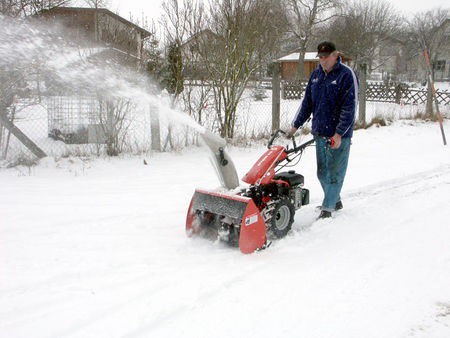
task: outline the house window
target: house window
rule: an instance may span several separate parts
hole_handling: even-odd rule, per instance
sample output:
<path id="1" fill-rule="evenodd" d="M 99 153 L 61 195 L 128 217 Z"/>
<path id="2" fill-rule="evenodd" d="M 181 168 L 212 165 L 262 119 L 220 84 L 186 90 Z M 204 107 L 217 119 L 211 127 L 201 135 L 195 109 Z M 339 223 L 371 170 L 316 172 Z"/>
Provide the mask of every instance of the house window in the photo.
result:
<path id="1" fill-rule="evenodd" d="M 439 60 L 435 62 L 434 66 L 434 70 L 437 71 L 444 71 L 445 69 L 446 61 L 444 60 Z"/>

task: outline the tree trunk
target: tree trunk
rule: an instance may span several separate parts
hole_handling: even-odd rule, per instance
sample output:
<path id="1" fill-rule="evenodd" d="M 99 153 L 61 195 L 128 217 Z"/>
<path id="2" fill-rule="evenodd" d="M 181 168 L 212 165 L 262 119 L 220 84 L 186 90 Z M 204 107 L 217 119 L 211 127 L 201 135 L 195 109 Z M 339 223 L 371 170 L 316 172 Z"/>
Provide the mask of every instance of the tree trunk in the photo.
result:
<path id="1" fill-rule="evenodd" d="M 304 69 L 306 48 L 303 43 L 300 47 L 299 52 L 299 57 L 297 66 L 296 79 L 296 80 L 300 81 L 305 79 L 306 77 L 306 75 Z"/>

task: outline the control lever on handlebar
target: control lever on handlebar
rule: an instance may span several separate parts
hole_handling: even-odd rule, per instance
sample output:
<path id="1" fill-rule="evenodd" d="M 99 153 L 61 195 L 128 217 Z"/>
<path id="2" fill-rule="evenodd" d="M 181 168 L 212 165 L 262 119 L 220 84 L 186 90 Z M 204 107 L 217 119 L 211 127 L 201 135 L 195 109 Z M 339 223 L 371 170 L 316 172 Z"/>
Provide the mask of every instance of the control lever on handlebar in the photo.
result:
<path id="1" fill-rule="evenodd" d="M 270 139 L 267 147 L 269 148 L 273 145 L 272 144 L 276 137 L 277 138 L 280 133 L 285 135 L 286 133 L 286 132 L 280 129 L 279 129 L 275 131 L 272 136 L 271 139 Z"/>
<path id="2" fill-rule="evenodd" d="M 270 148 L 272 145 L 274 141 L 278 136 L 280 134 L 286 135 L 287 133 L 284 131 L 280 129 L 279 129 L 275 131 L 270 139 L 267 147 Z M 297 146 L 295 141 L 295 137 L 293 134 L 291 137 L 293 144 L 293 145 L 294 150 Z"/>

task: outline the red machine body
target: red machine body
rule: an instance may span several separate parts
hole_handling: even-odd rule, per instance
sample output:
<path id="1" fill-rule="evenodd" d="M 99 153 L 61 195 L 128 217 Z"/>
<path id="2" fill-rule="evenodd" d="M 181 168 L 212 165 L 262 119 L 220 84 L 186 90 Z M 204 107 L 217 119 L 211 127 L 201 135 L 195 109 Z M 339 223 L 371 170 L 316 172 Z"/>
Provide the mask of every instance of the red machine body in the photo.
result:
<path id="1" fill-rule="evenodd" d="M 270 183 L 275 175 L 275 169 L 278 164 L 282 161 L 286 159 L 287 155 L 285 148 L 282 146 L 273 146 L 266 151 L 258 160 L 253 166 L 250 170 L 242 179 L 245 182 L 249 184 L 258 184 L 258 185 Z"/>
<path id="2" fill-rule="evenodd" d="M 295 173 L 295 171 L 279 172 L 283 168 L 293 159 L 300 156 L 304 149 L 315 141 L 311 140 L 297 147 L 294 140 L 294 147 L 290 149 L 277 145 L 272 146 L 273 140 L 283 131 L 277 131 L 269 142 L 268 149 L 257 161 L 242 179 L 249 186 L 233 193 L 227 193 L 197 189 L 192 197 L 186 219 L 186 231 L 188 236 L 200 236 L 213 239 L 217 239 L 239 247 L 242 252 L 247 254 L 267 247 L 270 243 L 267 235 L 273 235 L 278 238 L 285 236 L 291 228 L 294 218 L 295 211 L 304 205 L 309 203 L 309 191 L 303 188 L 304 179 L 302 175 Z"/>

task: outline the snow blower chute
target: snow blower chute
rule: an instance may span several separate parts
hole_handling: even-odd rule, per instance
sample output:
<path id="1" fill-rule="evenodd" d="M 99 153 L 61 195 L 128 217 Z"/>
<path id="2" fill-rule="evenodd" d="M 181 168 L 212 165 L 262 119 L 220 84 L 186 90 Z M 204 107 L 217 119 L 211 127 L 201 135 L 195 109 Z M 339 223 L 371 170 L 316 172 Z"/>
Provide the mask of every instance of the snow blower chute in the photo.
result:
<path id="1" fill-rule="evenodd" d="M 291 228 L 296 210 L 309 203 L 309 191 L 304 188 L 304 177 L 292 170 L 280 172 L 285 167 L 296 165 L 292 161 L 300 158 L 305 148 L 314 143 L 313 139 L 297 146 L 293 136 L 292 141 L 293 148 L 273 144 L 274 140 L 285 132 L 278 130 L 273 135 L 268 144 L 268 149 L 258 160 L 242 180 L 249 185 L 241 189 L 237 189 L 239 182 L 233 162 L 224 149 L 225 141 L 211 134 L 201 135 L 213 154 L 213 163 L 223 186 L 228 192 L 209 191 L 197 189 L 192 198 L 189 208 L 186 221 L 186 229 L 188 236 L 198 235 L 213 239 L 219 239 L 232 245 L 239 246 L 242 253 L 249 253 L 266 248 L 270 243 L 267 235 L 272 235 L 278 238 L 284 237 Z"/>

